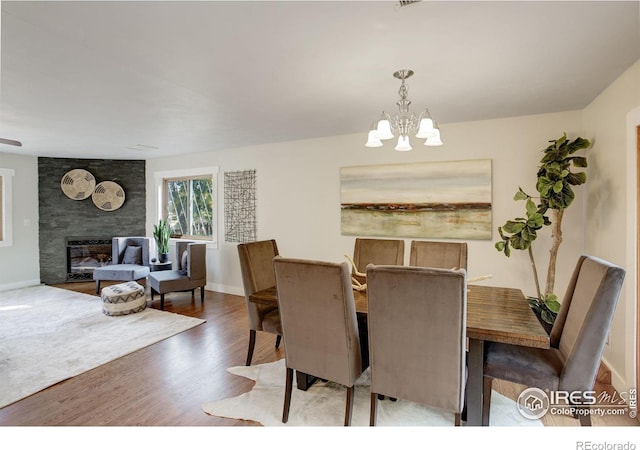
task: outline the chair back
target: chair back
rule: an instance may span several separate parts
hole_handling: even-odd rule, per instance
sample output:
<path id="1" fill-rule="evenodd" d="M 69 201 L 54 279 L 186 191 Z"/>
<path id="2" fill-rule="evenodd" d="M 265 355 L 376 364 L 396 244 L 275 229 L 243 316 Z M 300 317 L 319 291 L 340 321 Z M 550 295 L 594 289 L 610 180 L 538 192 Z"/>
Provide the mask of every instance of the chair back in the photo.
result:
<path id="1" fill-rule="evenodd" d="M 354 248 L 353 261 L 355 265 L 354 270 L 365 274 L 368 264 L 383 265 L 404 265 L 404 240 L 382 239 L 356 238 Z M 356 277 L 359 281 L 364 282 L 360 277 Z"/>
<path id="2" fill-rule="evenodd" d="M 179 271 L 185 272 L 192 283 L 203 282 L 206 284 L 206 245 L 207 244 L 187 241 L 178 241 L 176 244 L 176 249 L 177 267 Z"/>
<path id="3" fill-rule="evenodd" d="M 362 372 L 360 343 L 352 288 L 350 280 L 349 266 L 346 262 L 336 263 L 276 257 L 274 263 L 279 309 L 285 346 L 286 367 L 351 387 Z"/>
<path id="4" fill-rule="evenodd" d="M 448 242 L 426 241 L 414 241 L 411 242 L 409 266 L 416 266 L 449 269 L 467 269 L 467 242 Z"/>
<path id="5" fill-rule="evenodd" d="M 620 294 L 625 274 L 624 269 L 611 263 L 595 257 L 582 255 L 578 260 L 550 336 L 550 345 L 558 349 L 565 362 L 558 389 L 572 391 L 582 391 L 592 389 Z"/>
<path id="6" fill-rule="evenodd" d="M 451 270 L 423 267 L 371 266 L 367 269 L 369 352 L 371 376 L 371 392 L 411 401 L 459 414 L 463 407 L 466 378 L 465 353 L 466 330 L 467 288 L 465 269 Z"/>
<path id="7" fill-rule="evenodd" d="M 276 285 L 273 263 L 273 258 L 279 255 L 277 245 L 275 240 L 264 240 L 254 242 L 238 244 L 238 250 L 243 284 L 246 303 L 249 315 L 250 329 L 261 330 L 261 323 L 260 307 L 256 304 L 249 301 L 249 296 L 255 292 L 272 287 Z"/>
<path id="8" fill-rule="evenodd" d="M 114 237 L 112 240 L 112 264 L 122 264 L 126 250 L 128 246 L 137 247 L 141 247 L 141 265 L 150 267 L 150 258 L 149 254 L 150 244 L 150 239 L 147 237 Z"/>

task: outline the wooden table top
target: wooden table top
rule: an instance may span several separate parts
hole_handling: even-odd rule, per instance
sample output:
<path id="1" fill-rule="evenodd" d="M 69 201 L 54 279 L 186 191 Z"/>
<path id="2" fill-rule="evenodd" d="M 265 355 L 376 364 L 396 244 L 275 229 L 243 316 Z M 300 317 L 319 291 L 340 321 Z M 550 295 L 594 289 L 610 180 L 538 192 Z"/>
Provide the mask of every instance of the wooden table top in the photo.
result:
<path id="1" fill-rule="evenodd" d="M 467 337 L 480 340 L 506 343 L 541 348 L 549 348 L 549 338 L 529 306 L 523 293 L 518 289 L 500 287 L 469 285 L 467 300 Z M 277 291 L 275 286 L 255 293 L 250 296 L 250 300 L 256 303 L 271 305 L 277 304 Z M 354 290 L 354 298 L 357 312 L 361 314 L 367 314 L 367 299 L 366 292 Z"/>

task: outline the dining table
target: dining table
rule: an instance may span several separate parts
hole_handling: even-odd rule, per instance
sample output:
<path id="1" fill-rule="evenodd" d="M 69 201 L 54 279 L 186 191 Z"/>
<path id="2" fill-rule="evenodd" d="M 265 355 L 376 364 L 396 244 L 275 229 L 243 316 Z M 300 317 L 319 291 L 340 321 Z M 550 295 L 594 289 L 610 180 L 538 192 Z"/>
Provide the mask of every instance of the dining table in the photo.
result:
<path id="1" fill-rule="evenodd" d="M 467 368 L 468 374 L 466 389 L 466 426 L 489 426 L 488 417 L 483 417 L 483 375 L 485 347 L 489 341 L 538 348 L 550 348 L 549 336 L 533 312 L 521 290 L 514 288 L 477 285 L 469 284 L 467 294 L 467 310 L 466 333 L 468 340 Z M 249 300 L 258 304 L 277 305 L 277 290 L 274 286 L 249 295 Z M 356 311 L 360 318 L 366 318 L 368 307 L 366 290 L 353 290 Z M 304 374 L 297 374 L 298 388 L 307 389 L 309 381 Z"/>

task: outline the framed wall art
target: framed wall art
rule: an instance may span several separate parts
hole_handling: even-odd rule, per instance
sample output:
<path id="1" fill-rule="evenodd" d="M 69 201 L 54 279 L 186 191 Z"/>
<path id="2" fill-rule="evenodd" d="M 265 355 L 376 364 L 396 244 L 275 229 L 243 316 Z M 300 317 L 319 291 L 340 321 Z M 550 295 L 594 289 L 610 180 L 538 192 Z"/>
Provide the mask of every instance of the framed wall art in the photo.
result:
<path id="1" fill-rule="evenodd" d="M 341 230 L 343 235 L 418 238 L 467 239 L 488 240 L 492 239 L 492 170 L 491 159 L 385 165 L 344 167 L 340 169 L 341 207 Z"/>

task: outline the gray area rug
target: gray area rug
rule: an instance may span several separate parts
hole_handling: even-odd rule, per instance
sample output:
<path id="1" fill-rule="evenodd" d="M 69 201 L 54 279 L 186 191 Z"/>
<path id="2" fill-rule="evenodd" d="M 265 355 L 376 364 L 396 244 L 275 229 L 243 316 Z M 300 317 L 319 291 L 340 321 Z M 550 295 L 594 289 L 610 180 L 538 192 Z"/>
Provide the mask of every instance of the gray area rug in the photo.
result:
<path id="1" fill-rule="evenodd" d="M 316 382 L 306 392 L 293 388 L 289 420 L 285 425 L 281 421 L 284 398 L 285 368 L 285 359 L 261 365 L 230 367 L 227 372 L 257 381 L 252 390 L 236 397 L 209 402 L 202 405 L 203 411 L 208 414 L 222 417 L 255 421 L 267 426 L 343 426 L 346 396 L 346 389 L 334 383 L 328 382 Z M 395 401 L 384 400 L 378 402 L 377 426 L 454 426 L 454 414 L 444 413 L 436 409 L 401 400 Z M 539 420 L 529 420 L 520 415 L 514 401 L 494 391 L 492 395 L 491 412 L 491 426 L 543 426 Z M 370 397 L 368 368 L 356 383 L 352 426 L 369 426 Z"/>
<path id="2" fill-rule="evenodd" d="M 141 312 L 122 316 L 107 316 L 102 313 L 102 300 L 98 297 L 47 286 L 36 286 L 0 292 L 0 408 L 64 380 L 204 323 L 204 320 L 148 308 Z"/>

